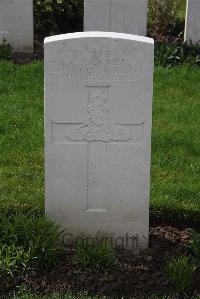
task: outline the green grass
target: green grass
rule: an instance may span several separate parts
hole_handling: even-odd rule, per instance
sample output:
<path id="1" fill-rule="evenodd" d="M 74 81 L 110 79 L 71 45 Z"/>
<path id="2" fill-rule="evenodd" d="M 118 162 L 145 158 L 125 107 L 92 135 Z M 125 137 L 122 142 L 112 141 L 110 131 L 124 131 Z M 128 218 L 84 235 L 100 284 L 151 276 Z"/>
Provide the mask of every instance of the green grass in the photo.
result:
<path id="1" fill-rule="evenodd" d="M 23 66 L 17 66 L 11 63 L 1 63 L 0 68 L 0 149 L 0 177 L 1 181 L 0 188 L 0 206 L 5 205 L 27 205 L 43 208 L 44 189 L 43 184 L 44 180 L 43 141 L 43 68 L 41 63 Z"/>
<path id="2" fill-rule="evenodd" d="M 155 71 L 152 147 L 152 169 L 151 192 L 151 208 L 153 215 L 170 217 L 174 219 L 177 215 L 182 219 L 189 214 L 191 220 L 194 214 L 200 219 L 200 167 L 200 119 L 199 115 L 200 107 L 200 70 L 191 69 L 186 66 L 172 69 L 158 68 Z M 0 149 L 0 205 L 1 209 L 12 207 L 22 209 L 32 207 L 43 209 L 44 203 L 44 160 L 43 149 L 44 145 L 43 138 L 43 63 L 39 62 L 28 65 L 20 66 L 5 62 L 0 64 Z"/>
<path id="3" fill-rule="evenodd" d="M 117 269 L 119 265 L 118 264 L 118 260 L 116 256 L 115 252 L 110 244 L 100 244 L 90 245 L 86 242 L 82 242 L 78 247 L 77 249 L 77 253 L 75 259 L 76 262 L 79 267 L 84 270 L 87 269 L 98 269 L 98 270 L 106 273 L 111 272 Z"/>
<path id="4" fill-rule="evenodd" d="M 0 280 L 7 285 L 12 284 L 13 278 L 18 275 L 22 275 L 30 269 L 37 269 L 41 271 L 48 271 L 55 266 L 59 256 L 62 254 L 62 246 L 58 245 L 58 242 L 63 233 L 61 227 L 55 224 L 50 220 L 44 216 L 38 217 L 31 217 L 30 215 L 20 214 L 11 216 L 4 215 L 0 217 Z"/>
<path id="5" fill-rule="evenodd" d="M 185 66 L 180 68 L 170 69 L 158 68 L 155 73 L 154 96 L 153 123 L 152 146 L 152 173 L 151 190 L 152 208 L 173 211 L 179 210 L 182 214 L 188 214 L 196 212 L 199 214 L 200 210 L 200 119 L 199 115 L 200 107 L 200 70 L 191 69 Z"/>
<path id="6" fill-rule="evenodd" d="M 183 20 L 185 19 L 186 9 L 186 0 L 177 0 L 178 6 L 178 12 L 177 14 L 178 18 L 182 19 Z"/>
<path id="7" fill-rule="evenodd" d="M 168 281 L 174 286 L 176 292 L 177 291 L 180 295 L 189 290 L 191 290 L 193 277 L 195 271 L 196 271 L 197 267 L 195 263 L 190 257 L 186 256 L 178 256 L 180 257 L 173 256 L 168 262 L 163 270 L 164 273 Z"/>

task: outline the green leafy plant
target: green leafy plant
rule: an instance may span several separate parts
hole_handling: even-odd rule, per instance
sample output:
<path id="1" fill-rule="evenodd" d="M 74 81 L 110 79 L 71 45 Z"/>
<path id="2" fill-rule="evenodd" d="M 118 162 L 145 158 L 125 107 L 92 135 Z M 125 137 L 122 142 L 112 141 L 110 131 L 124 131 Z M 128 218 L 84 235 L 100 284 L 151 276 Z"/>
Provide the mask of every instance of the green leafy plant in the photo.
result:
<path id="1" fill-rule="evenodd" d="M 178 4 L 176 0 L 149 0 L 149 22 L 151 26 L 160 31 L 167 32 L 170 30 L 172 26 L 174 26 L 177 14 Z"/>
<path id="2" fill-rule="evenodd" d="M 5 283 L 9 283 L 10 279 L 16 277 L 14 276 L 20 273 L 21 275 L 26 269 L 27 271 L 27 266 L 30 265 L 31 261 L 31 256 L 30 251 L 25 252 L 22 248 L 15 246 L 14 244 L 10 246 L 0 244 L 0 276 L 7 282 Z"/>
<path id="3" fill-rule="evenodd" d="M 76 261 L 79 266 L 84 269 L 87 268 L 96 269 L 100 271 L 107 272 L 113 271 L 117 267 L 118 263 L 115 253 L 113 249 L 110 244 L 105 244 L 91 245 L 84 241 L 77 247 Z"/>
<path id="4" fill-rule="evenodd" d="M 186 291 L 190 289 L 192 284 L 192 276 L 196 269 L 196 266 L 194 262 L 190 260 L 190 258 L 186 256 L 182 256 L 180 257 L 173 257 L 166 266 L 164 270 L 164 272 L 167 278 L 174 286 L 178 292 L 182 292 Z"/>
<path id="5" fill-rule="evenodd" d="M 31 290 L 24 284 L 22 284 L 15 292 L 11 293 L 9 298 L 12 299 L 101 299 L 98 297 L 90 296 L 85 292 L 77 294 L 74 294 L 70 292 L 68 292 L 64 295 L 63 295 L 56 293 L 55 293 L 51 295 L 41 295 L 36 293 Z M 167 299 L 166 297 L 165 299 Z"/>
<path id="6" fill-rule="evenodd" d="M 155 64 L 158 66 L 169 67 L 173 67 L 178 66 L 185 63 L 193 67 L 199 67 L 200 65 L 200 46 L 199 44 L 195 45 L 191 45 L 183 44 L 179 43 L 175 44 L 157 43 L 155 49 Z"/>
<path id="7" fill-rule="evenodd" d="M 11 58 L 12 50 L 11 46 L 8 42 L 7 44 L 7 41 L 4 37 L 3 40 L 2 44 L 0 44 L 0 59 L 3 60 L 9 60 Z"/>
<path id="8" fill-rule="evenodd" d="M 191 238 L 191 244 L 190 242 L 189 248 L 191 251 L 194 257 L 198 263 L 199 265 L 200 261 L 200 234 L 196 232 L 193 232 Z"/>
<path id="9" fill-rule="evenodd" d="M 1 268 L 0 273 L 6 280 L 9 279 L 15 275 L 20 268 L 22 272 L 30 268 L 34 268 L 42 270 L 48 270 L 54 265 L 61 251 L 59 244 L 59 240 L 62 234 L 61 227 L 55 224 L 45 216 L 35 217 L 29 215 L 20 214 L 7 217 L 5 215 L 1 215 L 0 220 L 0 261 Z"/>
<path id="10" fill-rule="evenodd" d="M 34 0 L 34 12 L 35 28 L 35 32 L 36 36 L 42 38 L 49 35 L 63 33 L 78 31 L 82 31 L 83 23 L 83 0 Z"/>

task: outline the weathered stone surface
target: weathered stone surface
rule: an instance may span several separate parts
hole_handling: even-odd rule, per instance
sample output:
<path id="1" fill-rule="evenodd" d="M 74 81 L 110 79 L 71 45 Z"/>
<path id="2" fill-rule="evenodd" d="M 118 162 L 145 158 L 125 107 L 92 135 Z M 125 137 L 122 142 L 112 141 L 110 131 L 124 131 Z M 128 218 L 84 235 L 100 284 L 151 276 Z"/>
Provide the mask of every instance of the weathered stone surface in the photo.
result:
<path id="1" fill-rule="evenodd" d="M 147 0 L 85 0 L 84 5 L 84 31 L 98 31 L 119 32 L 133 34 L 137 35 L 146 36 L 147 18 Z"/>
<path id="2" fill-rule="evenodd" d="M 26 52 L 28 53 L 33 51 L 33 5 L 32 0 L 0 0 L 0 44 L 4 38 L 11 44 L 13 51 L 18 52 Z"/>
<path id="3" fill-rule="evenodd" d="M 187 0 L 186 18 L 185 31 L 185 41 L 188 43 L 192 42 L 194 44 L 200 42 L 200 1 L 198 0 Z"/>
<path id="4" fill-rule="evenodd" d="M 67 233 L 66 239 L 73 239 L 81 235 L 92 237 L 109 237 L 113 239 L 114 246 L 123 242 L 122 246 L 143 248 L 147 247 L 148 239 L 150 172 L 152 96 L 153 68 L 153 39 L 118 33 L 92 32 L 84 32 L 50 37 L 45 39 L 45 126 L 46 178 L 46 212 L 65 228 Z"/>

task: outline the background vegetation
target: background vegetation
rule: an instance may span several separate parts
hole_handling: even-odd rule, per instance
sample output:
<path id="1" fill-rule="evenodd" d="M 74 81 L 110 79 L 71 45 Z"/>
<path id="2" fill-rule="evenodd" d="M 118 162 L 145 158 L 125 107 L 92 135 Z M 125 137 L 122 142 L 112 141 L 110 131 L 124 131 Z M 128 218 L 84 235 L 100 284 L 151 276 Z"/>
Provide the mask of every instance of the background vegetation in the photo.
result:
<path id="1" fill-rule="evenodd" d="M 83 31 L 83 10 L 84 0 L 34 0 L 34 14 L 35 32 L 36 38 L 43 38 L 46 36 L 63 33 Z"/>
<path id="2" fill-rule="evenodd" d="M 174 39 L 180 39 L 183 35 L 185 18 L 186 0 L 148 0 L 148 27 L 149 35 L 157 39 L 167 38 L 167 40 Z"/>
<path id="3" fill-rule="evenodd" d="M 79 31 L 83 31 L 83 12 L 84 0 L 34 0 L 34 15 L 35 31 L 36 39 L 39 38 L 41 39 L 49 35 Z M 186 0 L 148 0 L 149 9 L 148 18 L 148 22 L 149 34 L 155 37 L 160 36 L 166 36 L 170 35 L 179 37 L 183 35 L 184 22 L 185 14 L 185 10 Z"/>

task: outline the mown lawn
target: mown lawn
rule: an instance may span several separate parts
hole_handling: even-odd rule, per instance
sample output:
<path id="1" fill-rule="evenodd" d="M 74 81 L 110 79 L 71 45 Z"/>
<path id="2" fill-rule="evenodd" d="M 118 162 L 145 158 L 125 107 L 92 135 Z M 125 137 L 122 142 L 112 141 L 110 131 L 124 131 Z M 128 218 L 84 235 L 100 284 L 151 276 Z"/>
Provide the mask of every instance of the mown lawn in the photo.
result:
<path id="1" fill-rule="evenodd" d="M 0 140 L 0 173 L 1 177 L 0 184 L 0 203 L 1 207 L 5 205 L 7 206 L 27 204 L 36 207 L 43 207 L 44 194 L 43 181 L 44 172 L 43 149 L 43 68 L 42 63 L 36 63 L 31 65 L 21 66 L 17 66 L 11 63 L 2 63 L 0 66 L 0 132 L 1 135 Z"/>
<path id="2" fill-rule="evenodd" d="M 164 210 L 168 211 L 170 217 L 170 212 L 179 211 L 184 218 L 188 214 L 192 215 L 195 211 L 200 215 L 200 70 L 191 69 L 185 66 L 180 68 L 170 69 L 158 68 L 155 72 L 154 99 L 153 120 L 152 147 L 152 173 L 151 196 L 153 209 L 161 209 L 165 214 Z"/>
<path id="3" fill-rule="evenodd" d="M 174 217 L 174 211 L 183 216 L 192 215 L 200 212 L 200 84 L 200 70 L 183 67 L 172 69 L 156 68 L 155 75 L 153 121 L 152 150 L 151 210 Z M 0 208 L 4 209 L 10 207 L 16 209 L 35 207 L 43 210 L 44 202 L 44 189 L 43 122 L 43 62 L 37 62 L 29 65 L 19 66 L 6 62 L 0 64 L 0 166 Z"/>
<path id="4" fill-rule="evenodd" d="M 186 9 L 186 1 L 188 0 L 176 0 L 178 5 L 178 10 L 177 14 L 178 18 L 182 19 L 183 20 L 185 19 Z"/>

